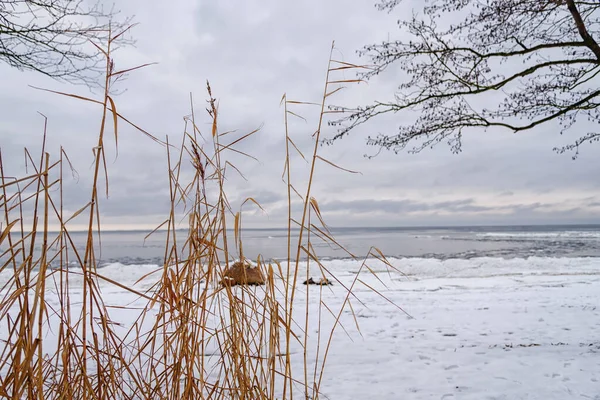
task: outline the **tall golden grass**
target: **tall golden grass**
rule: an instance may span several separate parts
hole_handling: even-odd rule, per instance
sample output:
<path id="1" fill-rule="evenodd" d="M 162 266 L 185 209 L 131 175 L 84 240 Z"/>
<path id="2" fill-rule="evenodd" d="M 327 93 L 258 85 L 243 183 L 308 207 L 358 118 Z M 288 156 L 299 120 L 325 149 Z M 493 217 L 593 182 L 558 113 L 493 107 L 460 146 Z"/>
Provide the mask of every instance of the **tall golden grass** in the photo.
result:
<path id="1" fill-rule="evenodd" d="M 354 286 L 362 282 L 358 273 L 350 284 L 345 284 L 321 263 L 313 245 L 315 238 L 340 246 L 328 229 L 312 191 L 316 164 L 335 165 L 319 155 L 319 141 L 328 109 L 325 104 L 343 85 L 357 81 L 334 78 L 341 72 L 362 67 L 329 58 L 321 102 L 310 103 L 281 98 L 285 119 L 285 161 L 283 177 L 288 192 L 287 261 L 266 263 L 260 256 L 256 261 L 266 280 L 262 287 L 219 285 L 234 255 L 243 260 L 242 213 L 231 208 L 227 196 L 226 175 L 239 172 L 228 157 L 243 154 L 236 146 L 257 131 L 239 135 L 219 130 L 219 110 L 208 84 L 208 114 L 212 122 L 210 132 L 202 136 L 193 111 L 185 120 L 184 134 L 176 141 L 156 138 L 121 115 L 111 95 L 111 85 L 122 75 L 141 67 L 115 71 L 111 47 L 120 32 L 101 48 L 106 58 L 105 94 L 99 100 L 67 93 L 55 93 L 100 106 L 101 124 L 94 153 L 92 188 L 89 202 L 71 216 L 63 211 L 63 181 L 72 165 L 62 148 L 57 157 L 47 153 L 45 129 L 39 158 L 25 152 L 31 171 L 18 178 L 8 176 L 0 154 L 2 226 L 0 240 L 2 263 L 0 273 L 9 276 L 1 288 L 0 312 L 2 339 L 0 358 L 0 396 L 7 398 L 75 399 L 266 399 L 319 398 L 327 359 L 343 311 L 352 308 Z M 105 145 L 111 130 L 116 143 L 120 123 L 130 124 L 164 147 L 169 182 L 170 212 L 156 230 L 166 231 L 164 265 L 141 279 L 146 283 L 145 290 L 132 288 L 103 275 L 95 256 L 101 245 L 100 202 L 102 195 L 101 181 L 108 181 Z M 317 105 L 318 121 L 309 158 L 310 171 L 306 187 L 295 187 L 290 175 L 292 151 L 302 154 L 288 129 L 288 117 L 300 116 L 299 108 Z M 124 324 L 111 318 L 116 308 L 105 298 L 106 286 L 125 291 L 145 302 L 141 310 L 119 305 L 137 316 Z M 343 297 L 341 309 L 332 309 L 323 300 L 324 287 L 300 286 L 313 267 L 335 282 Z M 71 220 L 87 219 L 87 239 L 83 250 L 77 247 L 68 226 Z M 369 269 L 366 260 L 376 258 L 392 268 L 380 251 L 374 248 L 360 260 L 360 271 Z M 318 309 L 317 327 L 309 326 L 311 303 Z M 309 329 L 318 328 L 316 346 L 309 347 Z M 328 314 L 335 321 L 323 332 L 321 316 Z M 294 215 L 291 204 L 299 199 L 302 205 L 301 214 Z M 178 229 L 183 215 L 188 226 L 184 234 Z M 249 197 L 243 203 L 261 207 L 255 199 Z M 60 232 L 51 234 L 49 226 L 57 222 Z M 297 301 L 300 290 L 305 301 Z"/>

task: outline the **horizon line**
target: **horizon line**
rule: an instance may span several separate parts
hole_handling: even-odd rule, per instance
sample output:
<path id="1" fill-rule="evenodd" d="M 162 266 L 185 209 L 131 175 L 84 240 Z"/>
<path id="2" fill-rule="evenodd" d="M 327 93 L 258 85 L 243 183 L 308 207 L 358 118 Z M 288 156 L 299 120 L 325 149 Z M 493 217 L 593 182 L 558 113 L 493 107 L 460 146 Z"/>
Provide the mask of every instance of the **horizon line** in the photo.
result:
<path id="1" fill-rule="evenodd" d="M 483 228 L 487 227 L 491 228 L 508 227 L 596 227 L 600 227 L 600 223 L 558 223 L 539 223 L 537 224 L 488 224 L 448 225 L 409 225 L 387 226 L 328 226 L 327 229 L 437 229 L 460 228 Z M 156 230 L 148 229 L 134 229 L 105 229 L 100 232 L 151 232 L 156 233 L 169 231 L 166 229 L 160 229 Z M 242 230 L 251 231 L 265 231 L 269 230 L 282 231 L 287 231 L 288 227 L 264 227 L 262 228 L 245 228 Z M 68 232 L 77 233 L 84 233 L 89 231 L 84 229 L 80 230 L 72 229 Z M 59 230 L 48 230 L 49 233 L 59 233 Z M 299 227 L 292 227 L 291 231 L 298 231 Z M 188 228 L 181 228 L 174 231 L 184 231 Z M 226 231 L 233 231 L 233 228 L 227 228 Z"/>

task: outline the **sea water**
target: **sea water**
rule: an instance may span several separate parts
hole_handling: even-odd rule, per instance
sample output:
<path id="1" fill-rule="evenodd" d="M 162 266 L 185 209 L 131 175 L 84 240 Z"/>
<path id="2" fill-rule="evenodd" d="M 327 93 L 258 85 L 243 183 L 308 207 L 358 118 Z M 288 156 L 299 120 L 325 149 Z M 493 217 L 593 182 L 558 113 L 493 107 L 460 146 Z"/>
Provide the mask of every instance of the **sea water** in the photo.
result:
<path id="1" fill-rule="evenodd" d="M 406 274 L 416 277 L 474 277 L 513 274 L 600 273 L 600 225 L 564 225 L 560 226 L 499 226 L 387 228 L 331 228 L 330 233 L 344 249 L 337 245 L 325 242 L 313 234 L 302 238 L 303 244 L 310 238 L 314 250 L 327 268 L 334 273 L 346 273 L 355 269 L 358 264 L 351 258 L 350 254 L 362 259 L 374 254 L 373 245 L 383 253 L 394 267 Z M 95 237 L 97 261 L 100 268 L 113 279 L 141 276 L 150 268 L 157 268 L 164 264 L 166 232 L 156 232 L 149 237 L 147 231 L 104 231 L 99 239 Z M 242 234 L 244 257 L 255 261 L 259 256 L 266 261 L 283 261 L 287 259 L 287 229 L 245 229 Z M 82 255 L 88 234 L 74 231 L 70 236 Z M 291 241 L 293 259 L 298 241 L 298 231 L 293 231 Z M 230 255 L 232 259 L 240 257 L 237 249 L 230 243 Z M 179 244 L 185 239 L 186 231 L 177 231 Z M 234 235 L 231 230 L 228 235 L 232 240 Z M 12 273 L 6 269 L 2 275 Z"/>

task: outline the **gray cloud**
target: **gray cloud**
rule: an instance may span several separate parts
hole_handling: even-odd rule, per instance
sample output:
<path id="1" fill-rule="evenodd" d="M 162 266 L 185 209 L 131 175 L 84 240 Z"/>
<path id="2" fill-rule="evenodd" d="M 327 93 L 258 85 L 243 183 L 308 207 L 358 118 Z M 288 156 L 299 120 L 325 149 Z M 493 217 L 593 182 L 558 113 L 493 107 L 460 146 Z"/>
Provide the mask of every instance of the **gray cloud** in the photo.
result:
<path id="1" fill-rule="evenodd" d="M 428 211 L 451 212 L 478 212 L 491 210 L 494 208 L 483 206 L 478 206 L 474 204 L 474 199 L 467 199 L 429 203 L 425 202 L 408 199 L 402 199 L 400 200 L 359 200 L 349 201 L 329 202 L 321 204 L 321 209 L 325 211 L 361 213 L 369 213 L 375 211 L 381 213 L 398 214 Z"/>
<path id="2" fill-rule="evenodd" d="M 231 151 L 227 156 L 245 174 L 247 182 L 231 169 L 225 186 L 235 211 L 246 197 L 253 197 L 266 208 L 268 215 L 244 206 L 245 227 L 283 226 L 287 214 L 285 185 L 281 179 L 285 157 L 284 114 L 278 103 L 285 92 L 290 99 L 319 102 L 331 39 L 337 39 L 334 57 L 356 63 L 355 50 L 368 43 L 397 35 L 396 19 L 402 15 L 377 12 L 372 2 L 322 1 L 284 2 L 276 1 L 218 2 L 174 0 L 149 6 L 141 0 L 132 0 L 119 5 L 125 14 L 136 14 L 139 25 L 133 31 L 138 46 L 117 52 L 114 59 L 119 68 L 155 61 L 160 64 L 134 72 L 117 88 L 125 91 L 115 97 L 119 112 L 156 136 L 178 146 L 184 126 L 182 117 L 190 113 L 190 91 L 193 95 L 197 124 L 205 135 L 210 133 L 210 121 L 206 114 L 206 80 L 210 81 L 219 105 L 220 132 L 237 130 L 239 136 L 262 126 L 261 131 L 236 147 L 260 159 L 259 163 Z M 466 133 L 461 154 L 453 155 L 443 146 L 416 155 L 383 153 L 371 160 L 362 156 L 377 154 L 377 149 L 364 147 L 367 134 L 394 132 L 398 116 L 389 115 L 361 128 L 336 145 L 319 147 L 320 154 L 331 162 L 363 174 L 347 174 L 318 161 L 313 191 L 330 225 L 411 225 L 600 222 L 599 146 L 588 146 L 577 161 L 551 152 L 553 147 L 572 141 L 557 134 L 556 127 L 549 125 L 533 131 L 516 135 L 497 130 L 473 131 Z M 84 88 L 61 84 L 32 73 L 23 73 L 0 64 L 4 88 L 0 96 L 0 143 L 5 164 L 15 174 L 24 169 L 22 146 L 38 151 L 43 122 L 38 110 L 49 117 L 49 150 L 56 155 L 62 144 L 79 172 L 80 181 L 68 181 L 67 207 L 73 212 L 88 202 L 90 167 L 101 115 L 96 105 L 32 89 L 29 84 L 98 98 Z M 106 228 L 155 227 L 168 213 L 168 181 L 165 149 L 124 123 L 119 124 L 119 157 L 115 153 L 112 127 L 107 133 L 110 198 L 100 201 Z M 403 72 L 393 68 L 367 85 L 350 86 L 335 99 L 338 104 L 360 104 L 392 97 Z M 289 116 L 290 135 L 307 157 L 311 154 L 318 107 L 296 106 L 292 110 L 304 116 L 306 121 Z M 301 192 L 310 168 L 295 152 L 291 155 L 294 184 Z M 325 128 L 322 135 L 329 136 L 335 132 Z"/>

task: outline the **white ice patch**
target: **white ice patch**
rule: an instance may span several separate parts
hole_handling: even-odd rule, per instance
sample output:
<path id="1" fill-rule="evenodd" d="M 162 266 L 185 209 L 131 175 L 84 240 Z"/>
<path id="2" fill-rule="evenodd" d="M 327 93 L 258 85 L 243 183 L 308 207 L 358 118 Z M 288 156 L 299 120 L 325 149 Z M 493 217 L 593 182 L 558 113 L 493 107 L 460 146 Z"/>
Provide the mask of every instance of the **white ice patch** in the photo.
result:
<path id="1" fill-rule="evenodd" d="M 515 239 L 559 239 L 563 238 L 568 239 L 581 239 L 600 240 L 600 232 L 596 231 L 551 231 L 547 232 L 496 232 L 480 233 L 476 235 L 477 237 L 492 238 Z"/>

